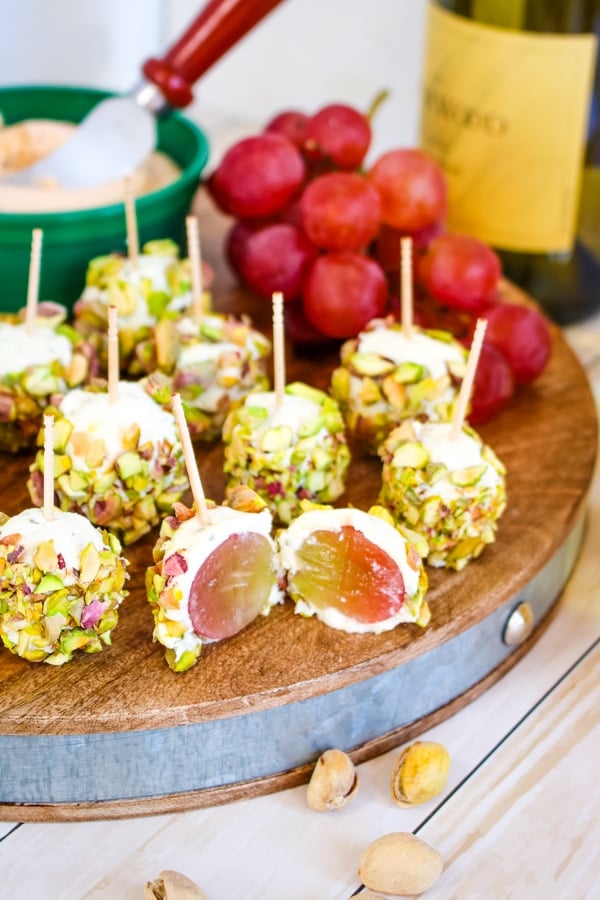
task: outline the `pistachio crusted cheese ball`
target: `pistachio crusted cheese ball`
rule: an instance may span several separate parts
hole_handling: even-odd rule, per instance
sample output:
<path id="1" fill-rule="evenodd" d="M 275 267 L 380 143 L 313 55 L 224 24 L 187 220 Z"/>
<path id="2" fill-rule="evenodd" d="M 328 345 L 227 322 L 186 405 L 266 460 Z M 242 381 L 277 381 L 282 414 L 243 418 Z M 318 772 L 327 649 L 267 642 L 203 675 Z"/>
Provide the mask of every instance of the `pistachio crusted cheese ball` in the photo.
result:
<path id="1" fill-rule="evenodd" d="M 181 504 L 176 504 L 172 515 L 164 520 L 153 554 L 155 564 L 146 571 L 147 594 L 154 618 L 154 639 L 165 646 L 167 664 L 176 672 L 185 671 L 196 662 L 204 644 L 234 636 L 259 615 L 268 615 L 273 605 L 283 602 L 283 594 L 279 586 L 280 576 L 277 548 L 271 536 L 272 517 L 265 503 L 251 490 L 241 487 L 230 493 L 227 505 L 208 504 L 206 522 L 202 522 L 196 513 Z"/>
<path id="2" fill-rule="evenodd" d="M 336 401 L 324 392 L 300 382 L 286 385 L 283 403 L 278 408 L 275 392 L 254 392 L 246 397 L 244 404 L 232 410 L 225 421 L 223 429 L 225 478 L 228 485 L 244 484 L 256 491 L 270 507 L 277 524 L 288 524 L 299 513 L 303 499 L 326 503 L 336 500 L 345 490 L 345 476 L 350 460 L 350 453 L 346 439 L 343 420 Z"/>
<path id="3" fill-rule="evenodd" d="M 101 365 L 106 371 L 108 350 L 108 308 L 115 305 L 118 314 L 119 356 L 121 370 L 132 376 L 142 375 L 150 371 L 152 360 L 148 358 L 148 339 L 154 326 L 164 317 L 179 315 L 192 305 L 190 264 L 188 258 L 180 259 L 178 246 L 169 239 L 146 242 L 135 263 L 125 256 L 116 253 L 92 259 L 88 266 L 84 291 L 74 307 L 74 328 L 90 341 L 97 350 Z"/>
<path id="4" fill-rule="evenodd" d="M 51 520 L 46 519 L 41 509 L 32 507 L 11 518 L 3 516 L 0 528 L 0 639 L 11 652 L 30 661 L 61 665 L 69 661 L 75 652 L 94 653 L 111 644 L 112 631 L 117 623 L 119 606 L 128 593 L 125 589 L 127 561 L 121 556 L 121 545 L 115 536 L 95 528 L 85 517 L 74 513 L 55 510 Z"/>
<path id="5" fill-rule="evenodd" d="M 495 540 L 498 520 L 506 507 L 505 468 L 493 451 L 472 428 L 466 425 L 454 440 L 451 436 L 452 425 L 448 423 L 422 423 L 418 421 L 407 421 L 392 431 L 380 449 L 382 463 L 382 485 L 379 500 L 392 514 L 394 518 L 423 535 L 428 544 L 427 563 L 433 566 L 460 570 L 471 560 L 479 556 L 485 547 Z"/>
<path id="6" fill-rule="evenodd" d="M 35 325 L 30 332 L 18 316 L 0 316 L 0 449 L 13 453 L 33 446 L 42 423 L 43 411 L 53 397 L 84 383 L 95 370 L 95 355 L 90 345 L 65 322 L 67 311 L 62 305 L 45 302 L 38 305 Z"/>
<path id="7" fill-rule="evenodd" d="M 263 334 L 252 327 L 248 319 L 209 313 L 198 323 L 190 316 L 184 315 L 175 320 L 164 318 L 153 330 L 154 358 L 158 370 L 150 377 L 149 387 L 158 401 L 167 402 L 173 393 L 179 393 L 192 440 L 212 441 L 220 438 L 225 419 L 230 410 L 237 405 L 253 390 L 268 390 L 269 384 L 265 371 L 266 362 L 271 350 L 271 343 Z"/>
<path id="8" fill-rule="evenodd" d="M 341 348 L 341 365 L 332 373 L 331 394 L 338 401 L 346 423 L 347 432 L 373 454 L 390 431 L 404 419 L 412 417 L 434 421 L 446 421 L 451 418 L 458 391 L 466 370 L 467 350 L 446 331 L 426 330 L 413 326 L 410 336 L 406 335 L 398 322 L 389 318 L 372 320 L 358 336 L 347 341 Z"/>
<path id="9" fill-rule="evenodd" d="M 78 389 L 67 393 L 56 407 L 47 410 L 55 416 L 54 434 L 55 492 L 60 509 L 82 513 L 94 524 L 116 533 L 125 544 L 131 544 L 152 529 L 181 497 L 189 485 L 174 416 L 159 406 L 146 391 L 142 383 L 120 381 L 115 404 L 106 392 Z M 34 503 L 42 504 L 44 454 L 41 448 L 30 468 L 29 491 Z M 43 435 L 41 431 L 37 442 L 42 443 Z"/>
<path id="10" fill-rule="evenodd" d="M 421 555 L 427 549 L 419 536 L 395 525 L 391 515 L 383 508 L 374 506 L 367 512 L 354 508 L 335 509 L 304 504 L 305 510 L 279 536 L 281 563 L 286 574 L 286 590 L 296 605 L 295 611 L 302 616 L 315 616 L 330 627 L 351 633 L 379 633 L 391 630 L 401 623 L 414 623 L 425 627 L 431 615 L 425 599 L 428 582 Z"/>

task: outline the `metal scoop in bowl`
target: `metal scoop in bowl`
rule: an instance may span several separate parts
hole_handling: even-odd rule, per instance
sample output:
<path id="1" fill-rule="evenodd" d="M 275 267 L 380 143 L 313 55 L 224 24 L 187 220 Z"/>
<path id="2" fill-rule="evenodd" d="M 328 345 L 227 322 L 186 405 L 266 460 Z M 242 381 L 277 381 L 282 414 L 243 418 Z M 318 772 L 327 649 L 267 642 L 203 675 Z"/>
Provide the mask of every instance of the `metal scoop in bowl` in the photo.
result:
<path id="1" fill-rule="evenodd" d="M 156 116 L 164 114 L 173 108 L 185 108 L 193 99 L 192 86 L 200 77 L 269 12 L 282 0 L 210 0 L 181 37 L 162 59 L 149 59 L 141 68 L 146 79 L 127 95 L 103 100 L 82 120 L 71 137 L 60 147 L 32 165 L 0 179 L 1 183 L 28 185 L 43 183 L 56 183 L 65 188 L 84 188 L 125 177 L 146 159 L 154 149 L 156 141 Z"/>

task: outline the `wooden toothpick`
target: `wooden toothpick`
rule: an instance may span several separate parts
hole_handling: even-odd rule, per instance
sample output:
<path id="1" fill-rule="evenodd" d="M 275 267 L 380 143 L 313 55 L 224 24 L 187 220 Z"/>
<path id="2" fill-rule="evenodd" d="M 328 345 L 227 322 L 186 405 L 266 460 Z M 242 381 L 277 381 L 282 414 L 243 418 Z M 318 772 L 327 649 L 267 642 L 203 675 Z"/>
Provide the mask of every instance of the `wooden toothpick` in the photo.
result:
<path id="1" fill-rule="evenodd" d="M 454 410 L 450 437 L 453 441 L 458 438 L 462 430 L 468 404 L 470 399 L 479 359 L 487 325 L 487 319 L 478 319 L 476 325 L 470 349 L 465 373 Z"/>
<path id="2" fill-rule="evenodd" d="M 284 328 L 283 303 L 284 298 L 282 292 L 276 292 L 272 294 L 273 316 L 273 350 L 274 372 L 274 385 L 276 405 L 279 409 L 283 402 L 285 393 L 285 351 Z"/>
<path id="3" fill-rule="evenodd" d="M 180 396 L 179 394 L 173 394 L 171 401 L 172 409 L 177 423 L 189 480 L 197 516 L 202 525 L 210 524 L 207 505 L 199 471 Z"/>
<path id="4" fill-rule="evenodd" d="M 413 246 L 411 237 L 402 237 L 401 243 L 401 320 L 403 333 L 407 337 L 411 337 L 413 333 Z"/>
<path id="5" fill-rule="evenodd" d="M 137 267 L 139 252 L 139 240 L 135 207 L 135 202 L 132 179 L 128 178 L 125 181 L 125 204 L 126 226 L 126 236 L 128 253 L 128 257 L 132 266 Z"/>
<path id="6" fill-rule="evenodd" d="M 54 519 L 54 417 L 51 415 L 44 415 L 43 419 L 44 427 L 44 448 L 43 455 L 44 463 L 43 486 L 43 513 L 46 520 L 51 521 Z"/>
<path id="7" fill-rule="evenodd" d="M 201 246 L 200 241 L 198 221 L 197 217 L 191 215 L 186 217 L 186 227 L 188 254 L 190 262 L 192 290 L 192 301 L 193 317 L 196 323 L 200 323 L 207 310 L 205 309 L 202 270 Z"/>
<path id="8" fill-rule="evenodd" d="M 117 308 L 112 304 L 108 309 L 108 389 L 109 401 L 112 405 L 117 401 L 120 372 L 119 355 L 119 346 L 118 325 Z"/>
<path id="9" fill-rule="evenodd" d="M 25 328 L 27 334 L 31 334 L 35 326 L 39 293 L 39 288 L 41 261 L 42 230 L 37 228 L 32 231 L 32 236 L 28 283 Z"/>

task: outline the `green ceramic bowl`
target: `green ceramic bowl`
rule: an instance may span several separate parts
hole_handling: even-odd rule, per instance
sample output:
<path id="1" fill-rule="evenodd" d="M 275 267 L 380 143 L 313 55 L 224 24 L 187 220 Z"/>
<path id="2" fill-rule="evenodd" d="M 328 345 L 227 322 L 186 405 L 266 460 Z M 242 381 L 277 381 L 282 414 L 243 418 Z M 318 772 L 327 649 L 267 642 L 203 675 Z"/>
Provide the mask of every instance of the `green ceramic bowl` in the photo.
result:
<path id="1" fill-rule="evenodd" d="M 15 311 L 25 306 L 32 230 L 37 227 L 43 229 L 43 239 L 39 299 L 60 302 L 70 309 L 82 292 L 88 260 L 105 253 L 126 250 L 125 216 L 123 203 L 85 210 L 36 214 L 0 213 L 0 311 Z M 158 122 L 158 148 L 172 158 L 181 167 L 181 174 L 175 182 L 135 201 L 140 244 L 155 238 L 171 237 L 184 247 L 185 221 L 209 154 L 209 146 L 205 134 L 192 123 L 177 113 L 173 113 Z M 99 90 L 57 86 L 20 86 L 0 89 L 0 112 L 6 125 L 30 118 L 42 118 L 79 122 L 92 107 L 111 94 Z"/>

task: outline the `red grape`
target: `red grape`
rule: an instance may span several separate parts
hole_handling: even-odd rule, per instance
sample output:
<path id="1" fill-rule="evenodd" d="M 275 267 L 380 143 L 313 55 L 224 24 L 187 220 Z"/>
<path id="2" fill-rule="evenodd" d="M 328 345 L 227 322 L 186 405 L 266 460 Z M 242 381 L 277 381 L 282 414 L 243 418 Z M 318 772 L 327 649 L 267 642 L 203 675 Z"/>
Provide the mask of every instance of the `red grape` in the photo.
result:
<path id="1" fill-rule="evenodd" d="M 486 339 L 501 351 L 506 358 L 514 374 L 515 379 L 518 384 L 528 383 L 538 376 L 546 366 L 551 354 L 552 337 L 548 321 L 539 311 L 532 307 L 520 306 L 504 302 L 500 302 L 491 306 L 483 315 L 487 320 Z"/>
<path id="2" fill-rule="evenodd" d="M 304 152 L 307 158 L 319 161 L 324 160 L 341 169 L 348 170 L 356 169 L 362 163 L 371 142 L 371 126 L 364 114 L 346 104 L 337 103 L 325 106 L 307 120 L 305 126 Z"/>
<path id="3" fill-rule="evenodd" d="M 205 178 L 203 184 L 213 202 L 220 211 L 229 215 L 229 211 L 226 205 L 226 198 L 221 192 L 217 183 L 215 170 Z"/>
<path id="4" fill-rule="evenodd" d="M 300 207 L 302 226 L 312 242 L 321 248 L 335 250 L 358 250 L 370 243 L 377 233 L 380 223 L 381 204 L 377 192 L 362 176 L 353 173 L 333 172 L 318 177 L 306 186 L 301 198 Z"/>
<path id="5" fill-rule="evenodd" d="M 309 270 L 303 290 L 303 306 L 307 319 L 320 332 L 332 338 L 342 339 L 357 335 L 371 319 L 382 315 L 386 308 L 387 288 L 385 276 L 381 268 L 375 261 L 353 252 L 343 251 L 323 254 L 316 259 Z"/>
<path id="6" fill-rule="evenodd" d="M 326 336 L 312 325 L 306 317 L 301 300 L 292 300 L 285 303 L 285 336 L 297 348 L 310 348 L 332 344 L 332 339 Z"/>
<path id="7" fill-rule="evenodd" d="M 471 344 L 477 317 L 470 312 L 442 305 L 425 292 L 418 290 L 415 293 L 414 313 L 415 321 L 422 327 L 430 329 L 436 329 L 449 332 L 458 340 L 467 346 Z"/>
<path id="8" fill-rule="evenodd" d="M 281 291 L 286 299 L 290 299 L 299 297 L 309 267 L 317 255 L 317 250 L 296 226 L 286 223 L 272 223 L 253 230 L 246 234 L 239 257 L 239 273 L 246 285 L 262 296 L 270 299 L 274 291 Z"/>
<path id="9" fill-rule="evenodd" d="M 490 303 L 497 288 L 501 273 L 501 266 L 498 256 L 490 247 L 477 239 L 466 235 L 442 234 L 431 242 L 418 263 L 418 278 L 422 285 L 440 302 L 456 308 L 473 312 L 481 310 Z"/>
<path id="10" fill-rule="evenodd" d="M 292 198 L 304 180 L 306 168 L 299 150 L 280 134 L 268 133 L 245 138 L 234 144 L 225 154 L 207 183 L 208 190 L 222 210 L 237 217 L 258 218 L 272 215 L 282 209 Z"/>
<path id="11" fill-rule="evenodd" d="M 401 322 L 402 312 L 400 296 L 391 292 L 388 296 L 387 304 L 384 313 L 386 317 L 391 316 L 394 321 Z M 419 306 L 415 305 L 413 311 L 413 323 L 420 328 L 440 328 L 440 330 L 445 330 L 435 324 L 423 314 Z"/>
<path id="12" fill-rule="evenodd" d="M 515 388 L 515 379 L 511 368 L 507 360 L 501 351 L 487 340 L 487 334 L 482 346 L 475 377 L 468 420 L 471 425 L 477 426 L 486 422 L 501 410 L 513 395 Z"/>
<path id="13" fill-rule="evenodd" d="M 277 219 L 280 221 L 295 225 L 299 228 L 301 228 L 302 224 L 300 208 L 300 200 L 301 194 L 293 198 L 288 205 L 278 212 Z"/>
<path id="14" fill-rule="evenodd" d="M 441 233 L 443 227 L 442 223 L 436 223 L 428 227 L 412 233 L 403 232 L 386 225 L 381 225 L 373 250 L 373 254 L 386 272 L 394 272 L 399 271 L 401 255 L 401 239 L 407 236 L 411 238 L 414 250 L 418 252 L 425 249 L 433 239 Z"/>
<path id="15" fill-rule="evenodd" d="M 245 532 L 238 534 L 232 534 L 212 551 L 195 574 L 189 593 L 189 613 L 195 633 L 213 639 L 224 639 L 239 632 L 257 617 L 266 604 L 275 580 L 273 568 L 273 552 L 267 537 L 258 533 Z"/>
<path id="16" fill-rule="evenodd" d="M 371 541 L 359 530 L 350 525 L 344 525 L 338 530 L 317 530 L 310 533 L 297 549 L 298 566 L 295 572 L 290 575 L 291 594 L 298 594 L 319 610 L 333 609 L 345 616 L 361 623 L 382 622 L 398 614 L 406 600 L 406 588 L 398 562 L 383 549 Z"/>
<path id="17" fill-rule="evenodd" d="M 246 243 L 249 236 L 261 226 L 258 224 L 253 224 L 245 220 L 241 219 L 235 221 L 227 231 L 225 241 L 225 254 L 228 262 L 232 269 L 239 275 L 241 274 L 241 262 L 244 256 Z"/>
<path id="18" fill-rule="evenodd" d="M 265 127 L 264 131 L 268 133 L 277 133 L 284 136 L 300 149 L 304 146 L 306 124 L 308 117 L 302 112 L 295 110 L 287 110 L 281 112 L 272 118 Z"/>
<path id="19" fill-rule="evenodd" d="M 445 219 L 447 203 L 447 192 L 445 176 L 436 161 L 421 150 L 401 148 L 389 151 L 378 158 L 369 170 L 367 176 L 378 191 L 382 200 L 382 219 L 384 223 L 405 232 L 412 232 L 429 227 Z"/>

